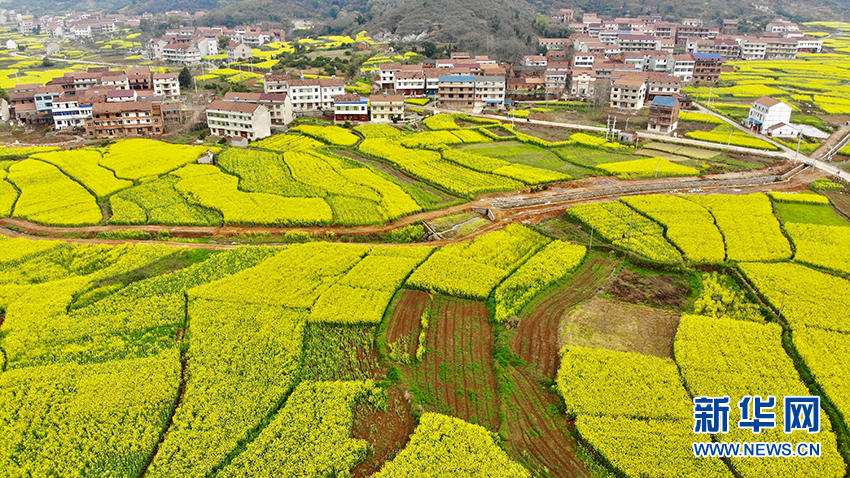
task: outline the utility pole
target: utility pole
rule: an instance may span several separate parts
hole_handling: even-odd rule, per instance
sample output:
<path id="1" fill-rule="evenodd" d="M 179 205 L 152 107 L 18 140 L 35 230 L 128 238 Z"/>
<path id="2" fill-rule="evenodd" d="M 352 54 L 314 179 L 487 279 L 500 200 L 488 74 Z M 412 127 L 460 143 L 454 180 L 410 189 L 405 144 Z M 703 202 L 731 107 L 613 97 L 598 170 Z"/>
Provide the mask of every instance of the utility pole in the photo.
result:
<path id="1" fill-rule="evenodd" d="M 624 130 L 624 131 L 628 131 L 628 125 L 630 118 L 631 117 L 627 118 L 626 124 Z"/>
<path id="2" fill-rule="evenodd" d="M 634 210 L 632 210 L 629 228 L 629 233 L 628 237 L 627 250 L 628 255 L 630 256 L 630 244 L 632 235 L 632 231 L 634 215 Z"/>
<path id="3" fill-rule="evenodd" d="M 590 241 L 589 246 L 589 250 L 591 250 L 592 249 L 593 237 L 594 230 L 595 229 L 591 228 Z"/>
<path id="4" fill-rule="evenodd" d="M 658 160 L 656 165 L 655 174 L 655 178 L 659 177 L 658 176 L 658 171 L 660 163 L 660 160 Z"/>
<path id="5" fill-rule="evenodd" d="M 798 131 L 798 142 L 795 154 L 794 162 L 796 163 L 798 159 L 801 142 L 802 135 L 800 131 Z"/>
<path id="6" fill-rule="evenodd" d="M 711 104 L 712 94 L 713 90 L 713 86 L 714 85 L 710 86 L 710 91 L 708 101 L 708 107 L 710 110 Z"/>

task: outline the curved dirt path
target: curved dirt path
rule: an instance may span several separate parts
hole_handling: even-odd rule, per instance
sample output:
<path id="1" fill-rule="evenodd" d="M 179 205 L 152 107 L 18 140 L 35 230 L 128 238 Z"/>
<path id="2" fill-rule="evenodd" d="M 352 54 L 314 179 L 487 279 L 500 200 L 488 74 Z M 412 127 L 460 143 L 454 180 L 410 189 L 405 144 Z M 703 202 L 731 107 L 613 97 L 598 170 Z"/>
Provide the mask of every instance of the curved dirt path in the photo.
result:
<path id="1" fill-rule="evenodd" d="M 674 192 L 686 192 L 698 194 L 719 193 L 742 194 L 770 191 L 798 191 L 807 189 L 807 183 L 824 174 L 807 170 L 785 181 L 745 186 L 707 186 L 703 188 L 682 190 L 682 181 L 750 178 L 755 179 L 776 174 L 781 170 L 790 169 L 790 161 L 771 170 L 765 169 L 692 178 L 652 178 L 625 181 L 610 177 L 591 177 L 560 183 L 550 184 L 547 190 L 538 192 L 516 191 L 486 195 L 467 203 L 407 216 L 383 225 L 353 226 L 278 227 L 274 226 L 183 226 L 161 225 L 106 225 L 75 227 L 49 226 L 35 223 L 19 218 L 0 218 L 0 236 L 62 240 L 70 243 L 131 244 L 145 243 L 170 245 L 180 247 L 214 249 L 231 249 L 245 244 L 273 246 L 286 245 L 275 243 L 262 244 L 236 240 L 227 242 L 227 237 L 248 234 L 266 233 L 278 236 L 291 231 L 304 231 L 318 236 L 331 233 L 337 236 L 366 236 L 388 233 L 393 230 L 423 221 L 428 221 L 477 208 L 490 208 L 494 214 L 495 221 L 465 236 L 433 241 L 428 244 L 438 246 L 472 238 L 506 227 L 509 223 L 538 223 L 543 220 L 560 216 L 568 208 L 576 204 L 613 200 L 623 196 L 622 188 L 630 186 L 663 185 L 663 189 L 641 194 L 660 194 Z M 165 231 L 177 238 L 223 237 L 224 243 L 198 243 L 171 241 L 69 237 L 75 235 L 87 235 L 122 230 L 140 231 L 154 234 Z M 557 198 L 566 193 L 578 193 L 587 191 L 612 192 L 585 199 L 565 200 Z M 539 204 L 508 208 L 500 207 L 505 201 L 537 199 Z M 540 203 L 550 196 L 553 200 Z"/>

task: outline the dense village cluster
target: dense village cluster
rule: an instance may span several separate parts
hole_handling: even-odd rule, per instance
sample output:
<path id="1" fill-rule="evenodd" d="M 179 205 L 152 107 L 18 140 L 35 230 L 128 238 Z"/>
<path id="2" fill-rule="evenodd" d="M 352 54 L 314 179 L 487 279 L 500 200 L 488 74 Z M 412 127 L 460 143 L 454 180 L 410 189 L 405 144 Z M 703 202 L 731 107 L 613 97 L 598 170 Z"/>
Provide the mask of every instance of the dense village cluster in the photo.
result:
<path id="1" fill-rule="evenodd" d="M 262 76 L 263 91 L 227 92 L 211 99 L 206 109 L 207 124 L 213 136 L 254 140 L 270 136 L 274 128 L 286 126 L 298 116 L 331 116 L 336 123 L 398 123 L 411 119 L 409 99 L 433 99 L 439 108 L 472 111 L 505 111 L 522 100 L 576 100 L 600 105 L 605 104 L 618 111 L 637 112 L 649 106 L 648 131 L 670 133 L 677 129 L 679 110 L 692 108 L 692 101 L 683 91 L 684 86 L 717 84 L 726 61 L 755 60 L 790 60 L 802 53 L 820 53 L 823 40 L 803 34 L 799 25 L 780 18 L 768 24 L 759 36 L 738 33 L 738 20 L 726 19 L 718 26 L 704 25 L 701 19 L 687 18 L 673 24 L 657 14 L 607 19 L 595 13 L 561 9 L 552 13 L 549 21 L 569 26 L 569 38 L 538 38 L 539 54 L 512 61 L 452 50 L 443 58 L 421 58 L 414 65 L 406 61 L 383 62 L 361 72 L 371 84 L 371 95 L 349 86 L 358 79 L 307 76 L 273 70 Z M 94 66 L 86 71 L 69 72 L 44 84 L 17 84 L 10 94 L 10 116 L 29 125 L 53 125 L 56 130 L 84 129 L 86 137 L 158 136 L 166 132 L 168 124 L 182 121 L 186 114 L 177 73 L 140 66 L 123 71 Z M 191 26 L 204 12 L 170 11 L 166 15 L 184 26 L 169 26 L 153 37 L 138 41 L 142 59 L 173 67 L 211 67 L 211 59 L 252 68 L 258 48 L 284 44 L 286 33 L 279 23 L 267 23 L 263 26 Z M 51 43 L 45 51 L 58 50 L 56 41 L 85 38 L 123 28 L 138 28 L 143 21 L 153 21 L 155 16 L 69 12 L 63 17 L 44 16 L 37 19 L 0 8 L 0 23 L 17 23 L 21 34 L 46 33 Z M 744 124 L 758 132 L 780 137 L 797 136 L 799 130 L 791 127 L 787 103 L 767 97 L 754 105 L 780 104 L 784 115 L 766 125 L 751 117 Z"/>

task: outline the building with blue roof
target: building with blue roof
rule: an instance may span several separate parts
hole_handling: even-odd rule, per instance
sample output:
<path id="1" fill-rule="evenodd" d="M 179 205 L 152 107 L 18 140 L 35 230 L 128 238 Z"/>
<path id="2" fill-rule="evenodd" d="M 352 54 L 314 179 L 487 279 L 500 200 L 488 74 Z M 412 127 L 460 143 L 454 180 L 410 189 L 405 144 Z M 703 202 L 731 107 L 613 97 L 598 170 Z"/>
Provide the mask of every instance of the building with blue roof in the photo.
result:
<path id="1" fill-rule="evenodd" d="M 669 96 L 656 96 L 652 101 L 650 105 L 650 111 L 647 129 L 651 132 L 664 133 L 668 134 L 677 129 L 679 116 L 679 103 L 677 98 Z"/>

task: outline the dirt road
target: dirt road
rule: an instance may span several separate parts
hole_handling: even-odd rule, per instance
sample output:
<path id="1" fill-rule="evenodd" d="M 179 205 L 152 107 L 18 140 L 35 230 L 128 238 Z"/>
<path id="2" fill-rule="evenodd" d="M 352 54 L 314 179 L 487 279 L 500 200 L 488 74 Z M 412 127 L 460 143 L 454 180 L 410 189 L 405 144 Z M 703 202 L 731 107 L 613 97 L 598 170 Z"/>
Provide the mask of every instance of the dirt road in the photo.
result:
<path id="1" fill-rule="evenodd" d="M 0 234 L 10 237 L 28 237 L 36 239 L 58 239 L 75 243 L 100 243 L 105 244 L 144 243 L 167 244 L 182 247 L 214 249 L 226 249 L 238 247 L 240 241 L 251 243 L 237 236 L 255 234 L 281 235 L 291 231 L 304 231 L 319 236 L 332 233 L 337 236 L 371 236 L 388 233 L 394 229 L 478 208 L 488 208 L 494 213 L 495 221 L 465 236 L 431 242 L 436 246 L 473 238 L 505 227 L 511 223 L 538 223 L 543 220 L 560 216 L 569 207 L 576 204 L 617 199 L 625 186 L 662 186 L 652 194 L 683 192 L 681 185 L 682 180 L 700 180 L 701 178 L 655 178 L 624 181 L 609 177 L 592 177 L 549 185 L 547 190 L 535 192 L 525 190 L 486 195 L 476 200 L 447 208 L 408 216 L 384 225 L 348 227 L 344 226 L 304 227 L 121 225 L 108 225 L 77 227 L 45 226 L 17 218 L 0 218 Z M 807 189 L 807 183 L 822 175 L 819 171 L 808 169 L 786 181 L 759 185 L 727 187 L 707 187 L 686 190 L 690 193 L 701 194 L 718 193 L 741 194 L 770 191 L 798 191 Z M 110 240 L 83 237 L 105 232 L 122 230 L 140 231 L 155 234 L 164 230 L 176 238 L 220 237 L 220 243 L 194 243 L 145 240 Z M 705 180 L 753 178 L 771 176 L 788 169 L 792 166 L 789 161 L 770 170 L 766 169 L 721 175 L 705 176 Z M 598 195 L 589 199 L 560 200 L 565 194 L 594 191 Z M 530 200 L 534 203 L 523 207 L 502 207 L 507 203 Z"/>

